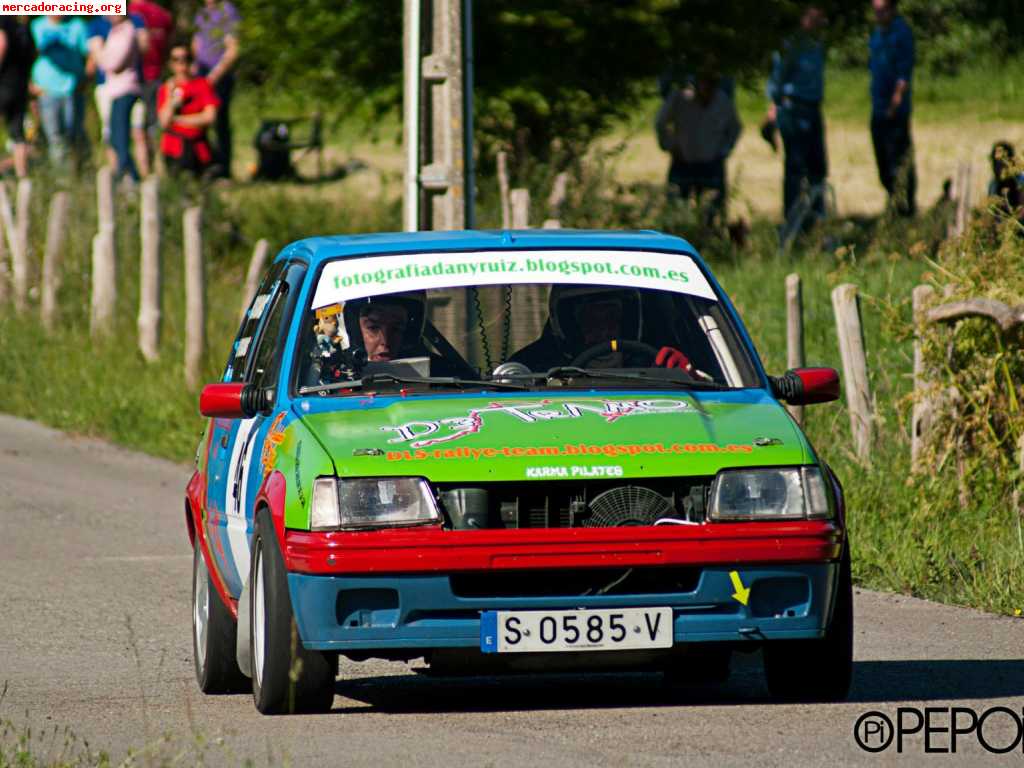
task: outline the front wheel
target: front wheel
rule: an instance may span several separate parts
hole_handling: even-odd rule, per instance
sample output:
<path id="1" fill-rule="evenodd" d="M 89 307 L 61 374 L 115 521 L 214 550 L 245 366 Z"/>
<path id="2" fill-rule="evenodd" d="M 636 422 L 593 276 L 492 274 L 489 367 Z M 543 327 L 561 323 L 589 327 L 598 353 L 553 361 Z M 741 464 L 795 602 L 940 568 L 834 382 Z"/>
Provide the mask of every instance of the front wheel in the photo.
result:
<path id="1" fill-rule="evenodd" d="M 769 642 L 764 645 L 764 668 L 769 691 L 774 698 L 787 701 L 841 701 L 847 697 L 852 677 L 853 642 L 853 593 L 849 550 L 848 545 L 841 559 L 833 615 L 824 637 L 818 640 L 781 641 Z"/>
<path id="2" fill-rule="evenodd" d="M 266 510 L 261 510 L 256 521 L 250 577 L 250 612 L 252 689 L 256 707 L 262 714 L 276 714 L 329 711 L 333 702 L 335 677 L 337 672 L 337 655 L 304 649 L 294 620 L 283 559 L 269 514 Z"/>

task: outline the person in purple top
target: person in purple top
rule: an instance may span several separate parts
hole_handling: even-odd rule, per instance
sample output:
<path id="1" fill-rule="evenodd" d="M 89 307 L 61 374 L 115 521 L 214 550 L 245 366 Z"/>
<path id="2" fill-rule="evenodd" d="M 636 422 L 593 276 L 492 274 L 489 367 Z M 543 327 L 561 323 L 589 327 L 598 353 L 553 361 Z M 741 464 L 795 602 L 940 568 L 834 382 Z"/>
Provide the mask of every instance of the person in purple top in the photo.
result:
<path id="1" fill-rule="evenodd" d="M 195 31 L 192 41 L 197 73 L 205 77 L 212 86 L 221 104 L 214 127 L 216 145 L 214 162 L 218 166 L 217 175 L 229 179 L 231 174 L 232 140 L 229 109 L 234 85 L 234 66 L 239 54 L 238 27 L 241 17 L 235 6 L 226 0 L 205 0 L 205 4 L 197 13 L 194 21 Z"/>

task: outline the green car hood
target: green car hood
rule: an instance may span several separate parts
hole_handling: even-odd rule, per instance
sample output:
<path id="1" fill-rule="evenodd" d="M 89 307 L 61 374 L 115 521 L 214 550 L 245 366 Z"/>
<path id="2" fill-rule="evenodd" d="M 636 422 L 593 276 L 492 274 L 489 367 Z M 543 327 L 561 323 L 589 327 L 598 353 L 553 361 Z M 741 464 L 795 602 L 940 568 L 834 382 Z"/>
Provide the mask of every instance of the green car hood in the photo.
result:
<path id="1" fill-rule="evenodd" d="M 322 398 L 302 400 L 294 409 L 333 460 L 338 476 L 421 476 L 437 482 L 470 482 L 653 477 L 712 475 L 726 467 L 809 464 L 816 460 L 807 440 L 781 405 L 761 389 L 714 392 L 675 392 L 662 393 L 585 392 L 485 395 L 439 395 L 398 397 Z"/>

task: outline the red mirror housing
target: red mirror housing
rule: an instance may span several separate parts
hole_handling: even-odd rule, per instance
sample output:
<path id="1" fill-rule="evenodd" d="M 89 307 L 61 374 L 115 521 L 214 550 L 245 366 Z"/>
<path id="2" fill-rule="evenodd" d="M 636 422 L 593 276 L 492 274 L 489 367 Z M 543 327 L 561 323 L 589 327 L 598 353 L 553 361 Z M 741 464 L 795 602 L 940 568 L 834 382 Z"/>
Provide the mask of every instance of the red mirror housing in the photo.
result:
<path id="1" fill-rule="evenodd" d="M 237 419 L 252 417 L 256 412 L 252 387 L 248 387 L 243 383 L 220 383 L 205 385 L 201 391 L 199 399 L 199 408 L 202 415 L 207 417 Z"/>
<path id="2" fill-rule="evenodd" d="M 834 368 L 817 367 L 793 369 L 780 377 L 769 377 L 773 394 L 777 398 L 793 405 L 806 405 L 836 401 L 840 395 L 840 382 L 838 373 Z"/>

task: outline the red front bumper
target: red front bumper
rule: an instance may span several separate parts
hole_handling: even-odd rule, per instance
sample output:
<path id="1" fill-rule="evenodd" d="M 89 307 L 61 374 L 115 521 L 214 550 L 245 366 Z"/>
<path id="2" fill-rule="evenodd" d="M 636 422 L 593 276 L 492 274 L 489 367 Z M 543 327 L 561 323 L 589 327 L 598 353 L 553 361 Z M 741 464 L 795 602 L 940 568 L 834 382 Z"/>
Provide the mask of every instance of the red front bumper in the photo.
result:
<path id="1" fill-rule="evenodd" d="M 843 529 L 831 521 L 770 522 L 606 528 L 450 530 L 430 528 L 360 532 L 330 532 L 286 531 L 284 556 L 288 571 L 314 574 L 425 573 L 498 569 L 577 568 L 610 566 L 719 565 L 754 563 L 808 563 L 834 561 L 840 557 L 844 536 Z"/>

